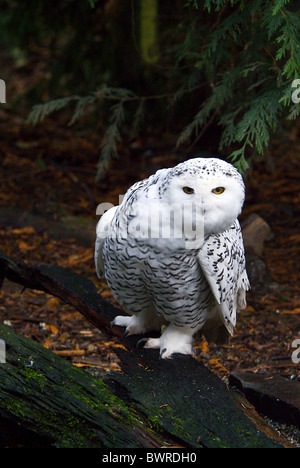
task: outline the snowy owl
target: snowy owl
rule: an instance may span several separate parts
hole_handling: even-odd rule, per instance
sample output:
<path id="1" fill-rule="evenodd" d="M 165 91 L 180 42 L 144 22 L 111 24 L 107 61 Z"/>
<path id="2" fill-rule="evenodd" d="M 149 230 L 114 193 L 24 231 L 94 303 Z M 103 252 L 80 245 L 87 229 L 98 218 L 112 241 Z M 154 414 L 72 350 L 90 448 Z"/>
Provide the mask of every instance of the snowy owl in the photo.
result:
<path id="1" fill-rule="evenodd" d="M 119 304 L 129 315 L 116 317 L 111 324 L 126 328 L 125 335 L 142 334 L 153 330 L 162 331 L 160 338 L 142 338 L 138 344 L 147 348 L 159 348 L 161 358 L 168 358 L 177 353 L 194 355 L 193 335 L 200 330 L 209 342 L 226 343 L 236 324 L 236 313 L 246 307 L 246 291 L 250 288 L 245 266 L 245 257 L 241 229 L 237 218 L 241 211 L 245 196 L 245 189 L 241 175 L 232 165 L 218 158 L 192 158 L 172 168 L 159 170 L 148 178 L 138 182 L 128 189 L 120 205 L 111 208 L 102 215 L 96 229 L 95 260 L 97 275 L 105 278 Z"/>

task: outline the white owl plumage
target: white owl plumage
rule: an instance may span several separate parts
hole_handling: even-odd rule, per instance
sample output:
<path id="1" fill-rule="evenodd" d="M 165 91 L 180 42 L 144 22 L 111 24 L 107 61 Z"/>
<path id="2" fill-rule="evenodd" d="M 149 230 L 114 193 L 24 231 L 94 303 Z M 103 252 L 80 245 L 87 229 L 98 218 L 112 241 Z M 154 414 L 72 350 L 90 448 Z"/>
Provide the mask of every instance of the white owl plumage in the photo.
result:
<path id="1" fill-rule="evenodd" d="M 192 158 L 172 168 L 159 170 L 148 178 L 134 184 L 126 193 L 120 205 L 112 208 L 103 214 L 97 226 L 95 253 L 95 261 L 98 277 L 105 277 L 112 292 L 122 308 L 130 315 L 116 317 L 112 324 L 126 327 L 125 334 L 141 334 L 154 330 L 159 331 L 164 323 L 167 327 L 160 337 L 140 340 L 145 348 L 159 348 L 161 358 L 171 357 L 174 353 L 193 354 L 193 335 L 200 329 L 208 340 L 221 344 L 227 342 L 236 324 L 236 313 L 246 307 L 246 292 L 249 288 L 241 229 L 237 218 L 241 211 L 245 196 L 245 189 L 241 175 L 232 165 L 218 158 Z"/>

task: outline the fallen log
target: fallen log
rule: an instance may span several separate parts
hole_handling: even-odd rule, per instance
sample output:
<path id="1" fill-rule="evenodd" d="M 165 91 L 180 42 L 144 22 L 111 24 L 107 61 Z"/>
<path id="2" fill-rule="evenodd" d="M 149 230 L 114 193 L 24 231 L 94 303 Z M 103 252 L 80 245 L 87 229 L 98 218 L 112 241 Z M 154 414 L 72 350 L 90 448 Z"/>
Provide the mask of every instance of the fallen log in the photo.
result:
<path id="1" fill-rule="evenodd" d="M 0 279 L 5 277 L 26 287 L 42 290 L 54 295 L 71 304 L 94 325 L 109 335 L 114 335 L 125 347 L 115 349 L 121 360 L 123 373 L 111 373 L 105 382 L 94 378 L 34 342 L 16 334 L 4 326 L 0 325 L 0 337 L 6 345 L 6 362 L 0 365 L 0 415 L 49 438 L 55 447 L 139 447 L 150 448 L 166 446 L 195 447 L 284 447 L 291 446 L 266 424 L 242 396 L 230 389 L 214 374 L 190 356 L 177 355 L 173 360 L 159 360 L 156 350 L 137 349 L 136 344 L 140 336 L 124 338 L 123 331 L 116 327 L 110 328 L 110 322 L 119 311 L 100 296 L 92 282 L 74 273 L 59 267 L 34 267 L 0 254 Z"/>
<path id="2" fill-rule="evenodd" d="M 0 324 L 0 335 L 6 346 L 6 362 L 0 365 L 0 415 L 41 435 L 56 447 L 99 448 L 123 447 L 128 448 L 159 447 L 163 445 L 164 440 L 154 435 L 151 430 L 143 427 L 142 423 L 132 409 L 115 396 L 107 385 L 99 379 L 95 379 L 31 340 L 16 334 L 8 327 Z"/>
<path id="3" fill-rule="evenodd" d="M 249 401 L 263 414 L 268 416 L 272 419 L 287 425 L 300 428 L 300 382 L 296 380 L 291 380 L 279 375 L 264 375 L 247 372 L 234 372 L 230 375 L 229 384 L 237 388 L 244 393 Z"/>

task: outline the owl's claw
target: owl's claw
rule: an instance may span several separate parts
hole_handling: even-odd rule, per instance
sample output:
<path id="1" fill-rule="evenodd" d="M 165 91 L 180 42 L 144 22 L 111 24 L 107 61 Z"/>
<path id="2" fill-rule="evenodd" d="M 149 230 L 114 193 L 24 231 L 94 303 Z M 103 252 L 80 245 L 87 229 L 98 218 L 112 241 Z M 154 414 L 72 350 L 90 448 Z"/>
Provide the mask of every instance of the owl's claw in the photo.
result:
<path id="1" fill-rule="evenodd" d="M 167 350 L 167 348 L 163 348 L 160 352 L 160 358 L 163 359 L 163 355 Z"/>
<path id="2" fill-rule="evenodd" d="M 115 326 L 115 319 L 113 319 L 110 323 L 110 327 L 112 330 L 113 326 Z"/>
<path id="3" fill-rule="evenodd" d="M 138 349 L 144 348 L 144 344 L 148 341 L 148 338 L 144 338 L 140 339 L 137 343 L 136 346 Z"/>
<path id="4" fill-rule="evenodd" d="M 118 326 L 119 325 L 116 320 L 117 317 L 110 322 L 110 326 L 111 330 L 114 326 Z M 128 329 L 126 328 L 125 332 L 124 332 L 123 336 L 126 337 L 130 334 Z"/>

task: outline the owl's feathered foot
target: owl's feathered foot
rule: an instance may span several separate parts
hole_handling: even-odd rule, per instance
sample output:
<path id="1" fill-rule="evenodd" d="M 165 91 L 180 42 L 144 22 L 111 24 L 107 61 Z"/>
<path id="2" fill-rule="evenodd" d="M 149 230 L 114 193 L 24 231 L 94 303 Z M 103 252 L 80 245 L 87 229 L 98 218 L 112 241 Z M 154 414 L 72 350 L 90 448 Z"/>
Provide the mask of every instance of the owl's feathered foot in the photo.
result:
<path id="1" fill-rule="evenodd" d="M 196 352 L 192 345 L 193 338 L 192 334 L 188 333 L 180 328 L 173 326 L 175 325 L 170 324 L 160 338 L 144 338 L 138 341 L 138 347 L 151 348 L 160 349 L 160 356 L 162 359 L 171 358 L 173 354 L 178 353 L 195 356 Z"/>
<path id="2" fill-rule="evenodd" d="M 163 322 L 162 318 L 156 315 L 154 316 L 151 312 L 143 311 L 139 313 L 131 316 L 117 316 L 111 323 L 111 327 L 117 325 L 117 326 L 126 327 L 124 334 L 124 336 L 128 336 L 136 334 L 143 334 L 149 331 L 159 331 Z"/>

